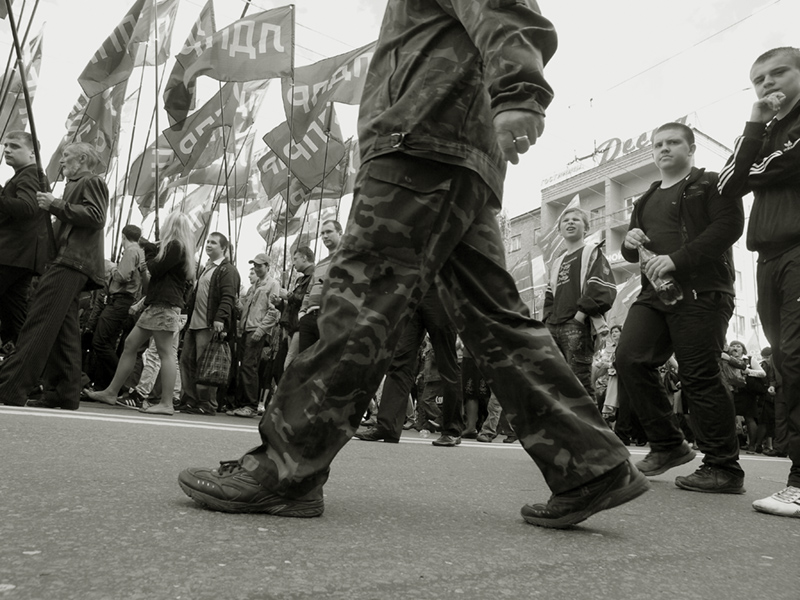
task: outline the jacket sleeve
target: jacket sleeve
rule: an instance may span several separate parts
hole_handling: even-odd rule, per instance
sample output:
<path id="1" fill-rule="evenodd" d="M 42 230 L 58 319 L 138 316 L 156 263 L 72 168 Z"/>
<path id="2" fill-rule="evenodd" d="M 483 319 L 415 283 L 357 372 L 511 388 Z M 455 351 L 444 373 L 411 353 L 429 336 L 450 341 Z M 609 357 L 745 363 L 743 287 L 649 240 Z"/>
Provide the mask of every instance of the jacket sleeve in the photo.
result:
<path id="1" fill-rule="evenodd" d="M 271 332 L 273 328 L 278 322 L 280 315 L 278 311 L 270 306 L 267 306 L 264 316 L 256 330 L 263 335 L 265 335 Z M 268 303 L 269 296 L 267 293 L 266 298 Z"/>
<path id="2" fill-rule="evenodd" d="M 109 197 L 108 190 L 103 180 L 97 176 L 88 176 L 81 181 L 80 198 L 78 202 L 72 202 L 68 203 L 63 199 L 56 198 L 50 207 L 50 212 L 63 222 L 78 227 L 90 229 L 102 229 L 105 223 Z"/>
<path id="3" fill-rule="evenodd" d="M 556 50 L 557 38 L 554 28 L 550 22 L 542 16 L 535 0 L 436 0 L 443 9 L 460 21 L 480 53 L 484 64 L 484 76 L 491 99 L 491 107 L 494 115 L 507 110 L 518 109 L 527 110 L 543 114 L 553 97 L 552 89 L 544 78 L 543 69 Z"/>
<path id="4" fill-rule="evenodd" d="M 626 248 L 624 241 L 621 245 L 620 250 L 621 254 L 626 261 L 630 263 L 639 263 L 639 250 Z M 639 228 L 638 218 L 638 214 L 641 198 L 635 202 L 631 214 L 629 226 L 627 232 L 635 228 Z"/>
<path id="5" fill-rule="evenodd" d="M 7 216 L 16 219 L 32 219 L 36 217 L 40 210 L 36 198 L 36 194 L 39 189 L 39 183 L 35 173 L 35 169 L 26 169 L 13 179 L 14 196 L 4 195 L 0 194 L 0 216 Z M 7 187 L 11 187 L 11 181 Z"/>
<path id="6" fill-rule="evenodd" d="M 583 292 L 577 303 L 578 309 L 591 317 L 606 314 L 613 304 L 617 293 L 613 274 L 607 259 L 598 247 L 595 251 L 597 255 L 589 270 Z"/>
<path id="7" fill-rule="evenodd" d="M 548 284 L 546 288 L 543 307 L 543 314 L 542 321 L 546 322 L 553 310 L 554 296 L 549 284 Z"/>
<path id="8" fill-rule="evenodd" d="M 800 121 L 798 121 L 789 133 L 789 139 L 794 141 L 784 149 L 776 151 L 764 157 L 759 158 L 767 126 L 761 123 L 747 122 L 742 136 L 736 140 L 733 154 L 720 172 L 719 189 L 722 194 L 735 197 L 743 195 L 758 188 L 795 183 L 800 183 Z"/>
<path id="9" fill-rule="evenodd" d="M 238 290 L 238 276 L 233 265 L 229 263 L 224 264 L 225 271 L 220 276 L 218 281 L 220 288 L 220 302 L 213 319 L 216 322 L 229 323 L 233 324 L 233 320 L 236 303 L 236 298 Z"/>
<path id="10" fill-rule="evenodd" d="M 693 271 L 696 267 L 715 261 L 739 239 L 744 229 L 744 214 L 742 198 L 738 196 L 721 196 L 717 184 L 715 174 L 709 174 L 710 183 L 706 189 L 705 201 L 709 219 L 709 224 L 702 232 L 675 252 L 669 255 L 676 267 L 676 272 L 680 274 Z M 688 197 L 686 201 L 693 201 Z"/>

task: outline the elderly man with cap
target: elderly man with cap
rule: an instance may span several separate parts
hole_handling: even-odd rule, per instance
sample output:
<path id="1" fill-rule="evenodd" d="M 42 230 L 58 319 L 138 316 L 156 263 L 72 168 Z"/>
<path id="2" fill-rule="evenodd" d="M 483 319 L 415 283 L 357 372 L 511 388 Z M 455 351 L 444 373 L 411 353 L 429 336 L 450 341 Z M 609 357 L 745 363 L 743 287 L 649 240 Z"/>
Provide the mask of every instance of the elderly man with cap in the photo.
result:
<path id="1" fill-rule="evenodd" d="M 251 261 L 257 280 L 244 299 L 239 329 L 241 336 L 239 348 L 240 356 L 239 379 L 237 389 L 237 401 L 240 406 L 232 412 L 236 416 L 250 418 L 258 415 L 259 388 L 260 390 L 258 368 L 263 349 L 268 340 L 273 327 L 277 326 L 280 315 L 279 311 L 272 305 L 272 301 L 279 296 L 280 284 L 268 274 L 269 260 L 267 253 L 259 253 Z"/>

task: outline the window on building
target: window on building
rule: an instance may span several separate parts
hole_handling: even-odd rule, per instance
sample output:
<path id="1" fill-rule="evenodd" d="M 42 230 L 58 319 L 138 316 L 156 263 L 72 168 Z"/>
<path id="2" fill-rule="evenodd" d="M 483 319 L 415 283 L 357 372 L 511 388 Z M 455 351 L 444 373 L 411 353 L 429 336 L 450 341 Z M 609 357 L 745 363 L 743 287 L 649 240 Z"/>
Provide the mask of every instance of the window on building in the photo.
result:
<path id="1" fill-rule="evenodd" d="M 745 316 L 735 315 L 736 319 L 735 326 L 735 330 L 737 335 L 744 335 L 745 331 Z"/>
<path id="2" fill-rule="evenodd" d="M 540 239 L 541 239 L 541 229 L 542 228 L 538 227 L 533 230 L 533 238 L 532 242 L 534 246 L 538 244 Z"/>
<path id="3" fill-rule="evenodd" d="M 606 210 L 605 206 L 601 206 L 590 211 L 590 230 L 594 230 L 605 225 L 605 218 Z"/>
<path id="4" fill-rule="evenodd" d="M 516 235 L 510 238 L 510 252 L 515 252 L 521 250 L 521 235 Z"/>
<path id="5" fill-rule="evenodd" d="M 742 274 L 739 270 L 735 270 L 735 274 L 736 288 L 737 291 L 742 291 L 743 289 Z"/>

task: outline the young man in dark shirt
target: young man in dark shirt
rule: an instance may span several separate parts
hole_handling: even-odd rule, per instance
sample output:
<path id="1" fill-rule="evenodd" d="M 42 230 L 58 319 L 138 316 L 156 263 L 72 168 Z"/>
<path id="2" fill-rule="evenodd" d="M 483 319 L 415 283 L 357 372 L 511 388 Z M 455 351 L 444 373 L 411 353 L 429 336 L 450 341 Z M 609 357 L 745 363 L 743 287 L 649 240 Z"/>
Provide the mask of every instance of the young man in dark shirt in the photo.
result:
<path id="1" fill-rule="evenodd" d="M 693 167 L 695 147 L 693 131 L 679 123 L 667 123 L 656 130 L 653 139 L 653 157 L 662 177 L 635 204 L 622 250 L 623 256 L 631 263 L 639 260 L 639 247 L 643 246 L 656 254 L 644 266 L 641 293 L 630 310 L 616 353 L 616 361 L 621 393 L 629 400 L 649 439 L 651 451 L 637 466 L 646 475 L 652 476 L 693 460 L 695 453 L 685 440 L 659 377 L 658 370 L 674 352 L 679 365 L 679 376 L 684 397 L 690 406 L 698 446 L 705 455 L 702 466 L 690 476 L 676 478 L 676 485 L 687 490 L 720 493 L 743 493 L 744 473 L 739 464 L 733 400 L 720 380 L 718 363 L 734 304 L 734 274 L 731 246 L 742 233 L 744 220 L 741 197 L 721 197 L 717 189 L 717 174 Z M 651 281 L 670 274 L 682 289 L 684 298 L 671 306 L 659 300 Z"/>

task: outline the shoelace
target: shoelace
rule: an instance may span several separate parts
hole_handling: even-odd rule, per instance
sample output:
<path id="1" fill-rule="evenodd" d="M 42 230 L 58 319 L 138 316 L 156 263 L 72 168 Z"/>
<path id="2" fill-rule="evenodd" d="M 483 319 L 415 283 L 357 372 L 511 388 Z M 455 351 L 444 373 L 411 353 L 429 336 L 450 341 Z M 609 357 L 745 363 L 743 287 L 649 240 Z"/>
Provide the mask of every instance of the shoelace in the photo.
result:
<path id="1" fill-rule="evenodd" d="M 800 488 L 789 486 L 779 492 L 775 494 L 776 499 L 784 502 L 791 503 L 795 502 L 800 500 Z"/>
<path id="2" fill-rule="evenodd" d="M 223 475 L 227 473 L 234 473 L 242 469 L 238 460 L 232 460 L 230 461 L 220 461 L 220 465 L 218 469 L 219 475 Z"/>

